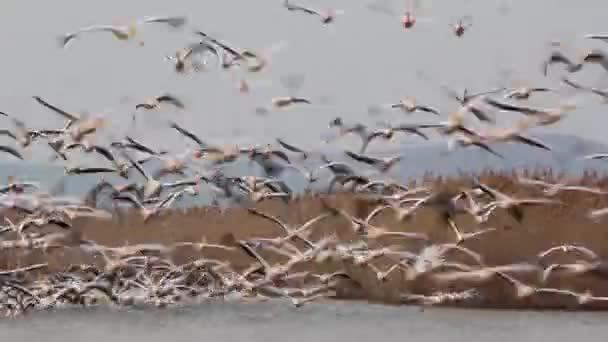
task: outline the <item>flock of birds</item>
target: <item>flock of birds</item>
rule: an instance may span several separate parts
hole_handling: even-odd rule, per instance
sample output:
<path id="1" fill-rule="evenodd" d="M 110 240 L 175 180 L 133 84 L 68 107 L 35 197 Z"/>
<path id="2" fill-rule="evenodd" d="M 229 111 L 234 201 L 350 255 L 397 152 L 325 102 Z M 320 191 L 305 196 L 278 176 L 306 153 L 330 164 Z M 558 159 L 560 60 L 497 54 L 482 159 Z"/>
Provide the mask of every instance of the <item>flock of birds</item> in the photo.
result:
<path id="1" fill-rule="evenodd" d="M 541 92 L 558 92 L 558 88 L 540 87 L 502 88 L 476 93 L 461 93 L 445 88 L 458 105 L 443 121 L 412 124 L 388 124 L 373 128 L 337 117 L 328 124 L 337 134 L 325 143 L 353 133 L 362 139 L 358 151 L 344 151 L 344 161 L 331 160 L 326 154 L 277 138 L 275 146 L 221 146 L 210 144 L 191 131 L 170 120 L 169 126 L 193 145 L 180 154 L 158 149 L 128 136 L 102 146 L 93 139 L 104 127 L 107 119 L 102 116 L 91 117 L 70 111 L 36 95 L 32 98 L 44 108 L 60 116 L 66 123 L 58 128 L 34 129 L 17 117 L 1 112 L 12 121 L 13 127 L 0 130 L 0 134 L 15 140 L 15 146 L 0 146 L 0 150 L 22 160 L 25 151 L 34 144 L 47 144 L 58 162 L 65 162 L 65 175 L 102 174 L 117 176 L 127 181 L 121 184 L 103 178 L 82 199 L 47 192 L 37 183 L 12 178 L 0 190 L 0 206 L 18 216 L 15 223 L 4 214 L 5 227 L 0 228 L 0 251 L 16 250 L 49 250 L 74 248 L 95 257 L 96 263 L 71 265 L 61 273 L 46 273 L 47 263 L 0 271 L 0 308 L 11 315 L 35 309 L 46 309 L 68 304 L 89 305 L 105 301 L 121 306 L 154 304 L 160 306 L 207 298 L 261 299 L 278 296 L 290 298 L 295 306 L 320 298 L 335 296 L 342 282 L 358 283 L 348 270 L 352 267 L 369 269 L 383 282 L 392 274 L 401 274 L 404 282 L 413 281 L 423 275 L 444 283 L 473 278 L 478 283 L 500 278 L 512 285 L 518 298 L 527 298 L 547 293 L 575 298 L 580 305 L 608 301 L 608 298 L 554 288 L 532 286 L 515 278 L 519 274 L 537 274 L 542 285 L 555 273 L 577 275 L 589 273 L 606 276 L 606 264 L 598 255 L 583 246 L 561 245 L 539 253 L 537 261 L 503 266 L 487 266 L 482 256 L 463 245 L 465 241 L 497 231 L 484 225 L 497 210 L 505 211 L 520 222 L 530 207 L 566 205 L 553 197 L 561 191 L 583 191 L 595 196 L 606 196 L 608 190 L 519 178 L 520 185 L 542 189 L 535 198 L 517 198 L 480 182 L 451 193 L 427 187 L 409 188 L 390 177 L 391 170 L 404 156 L 378 157 L 367 153 L 367 147 L 374 141 L 388 141 L 401 134 L 427 140 L 432 129 L 448 140 L 450 148 L 477 147 L 499 158 L 503 157 L 492 146 L 506 142 L 521 143 L 551 153 L 551 146 L 526 134 L 533 127 L 554 125 L 581 104 L 569 102 L 550 108 L 539 108 L 518 104 Z M 277 237 L 239 240 L 227 245 L 202 242 L 181 242 L 168 245 L 146 243 L 112 248 L 84 238 L 73 220 L 82 216 L 98 220 L 113 218 L 113 210 L 98 208 L 98 200 L 104 196 L 115 206 L 127 205 L 138 210 L 146 223 L 161 214 L 184 196 L 196 196 L 205 185 L 216 201 L 245 206 L 250 214 L 280 228 Z M 281 177 L 290 170 L 301 174 L 309 188 L 329 176 L 327 194 L 338 188 L 380 203 L 367 217 L 358 217 L 332 204 L 322 195 L 323 213 L 298 226 L 253 208 L 254 203 L 276 199 L 288 204 L 297 195 Z M 221 70 L 243 69 L 256 74 L 271 67 L 267 57 L 251 49 L 241 49 L 195 28 L 192 34 L 198 41 L 168 57 L 178 74 L 203 71 L 214 58 Z M 392 210 L 399 221 L 409 220 L 421 207 L 435 210 L 455 236 L 454 243 L 433 243 L 426 234 L 391 231 L 372 222 L 379 213 Z M 101 25 L 82 28 L 60 37 L 63 48 L 95 32 L 108 32 L 120 40 L 132 41 L 145 26 L 157 24 L 183 30 L 188 21 L 185 17 L 148 17 L 124 26 Z M 596 49 L 577 57 L 568 56 L 563 44 L 554 44 L 541 69 L 546 75 L 550 66 L 563 65 L 568 76 L 597 63 L 608 71 L 607 53 Z M 237 269 L 227 261 L 204 258 L 183 264 L 175 264 L 169 255 L 177 248 L 210 249 L 243 252 L 253 260 L 249 268 Z M 473 287 L 465 291 L 429 294 L 403 293 L 402 302 L 428 304 L 478 300 L 482 294 Z M 343 242 L 334 234 L 312 241 L 311 234 L 319 222 L 340 217 L 350 223 L 357 239 Z M 370 107 L 370 115 L 392 110 L 408 113 L 421 112 L 435 118 L 443 116 L 440 110 L 406 97 L 392 103 Z M 136 105 L 136 111 L 161 111 L 169 106 L 182 110 L 187 108 L 179 97 L 167 92 Z M 318 17 L 325 25 L 334 23 L 338 10 L 316 10 L 285 0 L 285 10 Z M 255 110 L 264 114 L 314 102 L 304 97 L 274 97 L 267 108 Z M 222 169 L 243 157 L 259 166 L 260 175 L 227 176 Z M 344 266 L 334 273 L 294 272 L 298 265 L 321 263 L 330 260 Z M 563 78 L 564 86 L 579 93 L 590 93 L 608 100 L 608 91 L 581 84 L 570 76 Z M 547 264 L 542 261 L 557 252 L 582 254 L 589 260 L 568 264 Z M 103 161 L 94 166 L 67 166 L 77 152 L 99 155 Z M 481 228 L 473 233 L 462 232 L 453 218 L 462 214 L 472 216 Z M 495 117 L 496 110 L 523 114 L 511 127 L 498 127 Z M 415 250 L 405 248 L 409 244 L 380 246 L 375 241 L 384 235 L 417 242 Z M 471 257 L 472 265 L 448 260 L 447 255 L 455 251 Z M 412 30 L 417 20 L 409 9 L 400 20 L 404 28 Z M 285 261 L 274 265 L 260 255 L 261 250 L 281 256 Z M 455 36 L 462 37 L 470 26 L 461 21 L 454 28 Z M 588 216 L 597 220 L 608 214 L 608 208 L 590 211 Z M 384 270 L 374 262 L 383 257 L 393 265 Z M 608 41 L 608 35 L 589 35 L 585 38 Z M 59 232 L 44 233 L 42 227 L 59 226 Z M 608 154 L 594 154 L 584 158 L 606 159 Z M 248 83 L 243 79 L 238 86 L 247 93 Z M 158 161 L 155 171 L 147 166 L 154 160 Z M 367 166 L 370 172 L 360 173 L 361 166 Z"/>

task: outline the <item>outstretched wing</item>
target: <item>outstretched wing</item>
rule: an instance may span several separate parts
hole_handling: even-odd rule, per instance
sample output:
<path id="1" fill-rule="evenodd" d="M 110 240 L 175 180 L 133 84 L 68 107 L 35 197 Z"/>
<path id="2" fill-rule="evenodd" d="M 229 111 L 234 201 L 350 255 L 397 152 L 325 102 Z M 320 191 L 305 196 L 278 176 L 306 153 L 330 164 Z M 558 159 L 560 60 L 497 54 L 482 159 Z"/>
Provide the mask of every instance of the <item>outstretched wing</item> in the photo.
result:
<path id="1" fill-rule="evenodd" d="M 293 145 L 287 143 L 283 140 L 279 138 L 276 138 L 276 141 L 284 148 L 289 151 L 297 153 L 304 153 L 306 152 L 299 148 L 298 148 Z"/>
<path id="2" fill-rule="evenodd" d="M 277 218 L 268 214 L 258 211 L 252 208 L 247 209 L 249 213 L 265 219 L 274 223 L 278 225 L 284 230 L 286 234 L 289 234 L 290 232 L 289 228 L 281 221 Z"/>
<path id="3" fill-rule="evenodd" d="M 0 151 L 3 152 L 10 154 L 17 158 L 22 160 L 24 159 L 22 155 L 14 148 L 9 146 L 0 145 Z"/>
<path id="4" fill-rule="evenodd" d="M 184 26 L 187 22 L 187 18 L 183 16 L 176 16 L 174 17 L 147 17 L 145 18 L 140 22 L 145 23 L 163 23 L 168 25 L 173 28 L 180 28 Z"/>
<path id="5" fill-rule="evenodd" d="M 185 107 L 183 102 L 175 96 L 170 94 L 164 94 L 162 95 L 157 97 L 156 99 L 159 103 L 162 102 L 166 102 L 170 103 L 176 107 L 181 108 L 179 109 L 184 109 Z"/>
<path id="6" fill-rule="evenodd" d="M 518 106 L 513 105 L 495 100 L 491 98 L 485 96 L 484 100 L 486 103 L 499 109 L 507 111 L 512 111 L 525 113 L 534 112 L 535 110 L 528 107 Z"/>
<path id="7" fill-rule="evenodd" d="M 180 126 L 176 123 L 175 122 L 171 122 L 169 127 L 176 129 L 178 132 L 196 142 L 199 146 L 204 147 L 208 145 L 205 143 L 193 133 Z"/>
<path id="8" fill-rule="evenodd" d="M 76 121 L 80 119 L 74 115 L 67 112 L 45 101 L 38 96 L 33 96 L 33 97 L 38 103 L 51 110 L 63 116 L 69 120 L 72 121 Z"/>
<path id="9" fill-rule="evenodd" d="M 347 155 L 353 159 L 363 163 L 370 164 L 375 164 L 379 162 L 379 160 L 378 159 L 367 156 L 349 151 L 345 151 L 346 156 Z"/>

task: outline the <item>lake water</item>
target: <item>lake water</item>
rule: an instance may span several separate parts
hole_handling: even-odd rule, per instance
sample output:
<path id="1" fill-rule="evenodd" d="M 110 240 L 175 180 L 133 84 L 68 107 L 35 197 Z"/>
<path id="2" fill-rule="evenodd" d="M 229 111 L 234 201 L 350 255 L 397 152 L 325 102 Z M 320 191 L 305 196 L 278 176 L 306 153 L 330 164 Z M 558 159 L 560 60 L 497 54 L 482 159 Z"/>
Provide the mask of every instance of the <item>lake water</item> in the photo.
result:
<path id="1" fill-rule="evenodd" d="M 0 321 L 0 338 L 4 341 L 98 341 L 127 342 L 142 341 L 150 342 L 179 341 L 244 341 L 251 342 L 294 341 L 447 341 L 458 342 L 487 341 L 569 341 L 582 338 L 586 341 L 605 341 L 607 313 L 502 311 L 429 308 L 422 311 L 416 307 L 371 305 L 351 302 L 312 303 L 298 309 L 291 307 L 287 302 L 272 302 L 248 304 L 226 302 L 220 303 L 216 302 L 181 308 L 140 310 L 115 310 L 100 308 L 86 310 L 70 309 L 32 314 L 26 318 Z"/>

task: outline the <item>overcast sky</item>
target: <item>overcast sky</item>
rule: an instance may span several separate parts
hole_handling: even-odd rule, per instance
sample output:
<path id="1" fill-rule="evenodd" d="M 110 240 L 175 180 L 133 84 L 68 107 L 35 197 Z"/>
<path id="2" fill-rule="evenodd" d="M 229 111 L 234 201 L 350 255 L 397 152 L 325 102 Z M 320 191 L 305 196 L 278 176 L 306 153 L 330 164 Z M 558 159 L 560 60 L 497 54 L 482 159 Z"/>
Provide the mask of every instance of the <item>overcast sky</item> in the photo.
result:
<path id="1" fill-rule="evenodd" d="M 479 90 L 520 81 L 535 85 L 558 86 L 562 71 L 555 67 L 546 79 L 539 71 L 551 40 L 562 40 L 576 47 L 608 47 L 606 43 L 586 41 L 580 37 L 587 33 L 608 31 L 608 2 L 599 0 L 469 1 L 420 1 L 419 23 L 409 32 L 399 26 L 399 13 L 403 11 L 403 1 L 384 1 L 383 6 L 394 9 L 394 15 L 372 12 L 366 6 L 371 2 L 346 0 L 337 1 L 297 0 L 316 8 L 331 6 L 345 11 L 332 26 L 322 26 L 317 18 L 286 11 L 281 0 L 152 1 L 146 0 L 56 1 L 5 0 L 0 27 L 3 56 L 0 66 L 0 110 L 19 116 L 31 127 L 61 126 L 61 119 L 37 105 L 30 97 L 38 95 L 69 110 L 107 113 L 111 123 L 106 132 L 118 138 L 129 128 L 131 114 L 136 101 L 165 92 L 171 92 L 183 98 L 189 109 L 182 112 L 140 113 L 133 135 L 155 145 L 177 146 L 181 138 L 166 127 L 166 120 L 172 119 L 198 133 L 208 142 L 268 142 L 279 136 L 307 146 L 315 145 L 332 117 L 341 116 L 348 122 L 358 121 L 371 124 L 378 120 L 397 122 L 427 122 L 437 119 L 426 115 L 387 114 L 382 118 L 368 116 L 366 109 L 371 104 L 392 102 L 402 96 L 413 96 L 446 112 L 455 106 L 438 87 L 442 83 Z M 140 37 L 146 44 L 118 41 L 104 33 L 84 36 L 63 50 L 57 45 L 60 35 L 86 25 L 120 23 L 144 16 L 187 15 L 190 25 L 210 33 L 238 47 L 260 50 L 284 41 L 284 48 L 272 55 L 271 70 L 248 78 L 262 80 L 249 96 L 239 95 L 234 86 L 239 74 L 213 71 L 184 76 L 176 74 L 163 57 L 198 39 L 188 31 L 172 32 L 161 26 L 148 26 Z M 575 134 L 608 143 L 608 136 L 604 132 L 608 120 L 598 98 L 586 97 L 583 109 L 573 113 L 564 123 L 551 128 L 556 132 Z M 279 76 L 305 74 L 305 84 L 296 94 L 318 100 L 328 96 L 333 100 L 270 114 L 264 118 L 254 115 L 254 107 L 268 103 L 271 97 L 288 94 L 278 81 Z M 608 86 L 605 71 L 598 66 L 592 66 L 572 76 L 583 83 Z M 473 27 L 461 40 L 451 34 L 448 24 L 465 15 L 472 15 Z M 556 105 L 561 97 L 549 95 L 536 98 L 532 103 L 541 106 Z M 507 120 L 516 118 L 515 114 L 505 114 Z M 503 11 L 504 4 L 510 4 L 508 12 Z"/>

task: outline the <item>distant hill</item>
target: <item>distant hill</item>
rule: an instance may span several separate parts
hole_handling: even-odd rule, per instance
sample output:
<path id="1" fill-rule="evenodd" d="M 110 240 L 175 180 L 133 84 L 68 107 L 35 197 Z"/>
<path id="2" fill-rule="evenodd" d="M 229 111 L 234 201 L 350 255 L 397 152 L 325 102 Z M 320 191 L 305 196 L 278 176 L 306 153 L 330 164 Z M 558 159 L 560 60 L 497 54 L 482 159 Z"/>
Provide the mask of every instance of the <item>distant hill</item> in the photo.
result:
<path id="1" fill-rule="evenodd" d="M 592 168 L 606 171 L 608 164 L 600 161 L 581 160 L 582 156 L 593 153 L 608 152 L 608 145 L 576 136 L 561 134 L 540 134 L 534 136 L 550 146 L 553 151 L 549 152 L 522 144 L 506 143 L 492 145 L 493 149 L 502 155 L 503 159 L 494 156 L 476 147 L 458 148 L 448 153 L 447 144 L 436 142 L 420 147 L 407 146 L 400 152 L 406 155 L 405 161 L 400 165 L 399 176 L 404 177 L 415 177 L 431 171 L 441 174 L 452 174 L 459 171 L 477 171 L 485 168 L 502 169 L 507 169 L 532 167 L 550 167 L 557 171 L 565 171 L 569 173 L 579 174 L 586 169 Z"/>
<path id="2" fill-rule="evenodd" d="M 401 153 L 406 157 L 393 170 L 390 176 L 403 181 L 420 176 L 430 171 L 436 174 L 449 175 L 460 171 L 465 172 L 476 171 L 488 168 L 503 170 L 518 168 L 550 167 L 558 172 L 563 171 L 573 174 L 578 174 L 587 169 L 595 169 L 601 171 L 608 171 L 608 162 L 581 160 L 582 156 L 593 153 L 608 152 L 608 145 L 576 136 L 561 134 L 540 134 L 533 136 L 550 145 L 554 151 L 548 152 L 524 145 L 511 143 L 497 144 L 492 147 L 503 156 L 503 160 L 474 147 L 448 152 L 446 142 L 431 142 L 424 144 L 404 145 L 400 148 L 382 152 L 370 150 L 368 154 L 380 156 Z M 56 193 L 81 195 L 97 182 L 98 176 L 76 176 L 64 177 L 64 170 L 60 167 L 49 164 L 26 162 L 18 163 L 0 162 L 0 180 L 12 175 L 24 180 L 38 181 L 47 188 L 53 188 Z M 226 169 L 230 175 L 260 174 L 261 170 L 256 164 L 245 161 L 239 161 Z M 296 189 L 302 189 L 304 184 L 298 172 L 288 171 L 281 177 Z M 327 152 L 329 158 L 336 161 L 345 161 L 363 172 L 370 169 L 354 161 L 348 159 L 343 153 Z M 204 193 L 195 202 L 204 203 L 209 201 L 210 197 Z M 113 180 L 120 183 L 125 181 L 117 177 L 105 177 L 109 180 Z M 320 171 L 324 174 L 329 174 L 329 171 Z M 314 161 L 313 167 L 320 162 Z M 185 205 L 193 203 L 186 201 Z"/>

